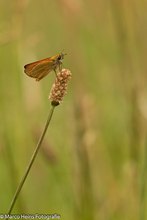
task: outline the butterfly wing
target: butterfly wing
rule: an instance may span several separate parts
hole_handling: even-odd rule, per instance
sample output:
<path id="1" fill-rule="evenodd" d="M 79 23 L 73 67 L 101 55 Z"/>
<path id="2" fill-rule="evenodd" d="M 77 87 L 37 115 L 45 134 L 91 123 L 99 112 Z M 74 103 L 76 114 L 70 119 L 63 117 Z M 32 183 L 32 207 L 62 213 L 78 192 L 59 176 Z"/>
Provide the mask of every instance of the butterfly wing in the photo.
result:
<path id="1" fill-rule="evenodd" d="M 50 58 L 46 58 L 46 59 L 38 61 L 28 64 L 24 66 L 24 71 L 27 75 L 31 77 L 36 78 L 37 82 L 38 81 L 44 77 L 51 71 L 54 69 L 54 63 Z"/>

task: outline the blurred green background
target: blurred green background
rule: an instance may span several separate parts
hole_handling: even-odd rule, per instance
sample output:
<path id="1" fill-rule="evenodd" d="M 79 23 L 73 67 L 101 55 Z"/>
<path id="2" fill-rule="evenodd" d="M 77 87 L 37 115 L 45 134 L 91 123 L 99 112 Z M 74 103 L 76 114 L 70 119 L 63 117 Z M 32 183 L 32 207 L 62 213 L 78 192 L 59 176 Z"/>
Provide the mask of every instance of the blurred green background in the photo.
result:
<path id="1" fill-rule="evenodd" d="M 0 213 L 6 213 L 13 195 L 31 156 L 48 115 L 50 104 L 48 98 L 51 86 L 55 78 L 55 74 L 50 74 L 39 82 L 25 75 L 23 69 L 25 64 L 57 54 L 64 50 L 67 54 L 64 60 L 64 67 L 70 69 L 72 73 L 72 79 L 69 84 L 67 93 L 62 104 L 56 108 L 52 120 L 41 149 L 12 213 L 57 213 L 61 215 L 61 219 L 68 220 L 76 219 L 83 220 L 128 220 L 147 219 L 146 183 L 147 157 L 146 147 L 147 129 L 146 123 L 147 119 L 147 63 L 146 59 L 147 55 L 147 16 L 146 12 L 147 0 L 125 0 L 44 0 L 40 1 L 32 0 L 0 0 L 0 131 Z"/>

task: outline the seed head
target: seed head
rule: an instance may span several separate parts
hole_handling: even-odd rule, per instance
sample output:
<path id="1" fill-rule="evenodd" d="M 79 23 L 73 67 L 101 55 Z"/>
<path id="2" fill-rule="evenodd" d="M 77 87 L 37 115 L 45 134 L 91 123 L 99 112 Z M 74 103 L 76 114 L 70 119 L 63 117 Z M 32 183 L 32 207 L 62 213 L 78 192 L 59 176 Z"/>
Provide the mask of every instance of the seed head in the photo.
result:
<path id="1" fill-rule="evenodd" d="M 70 70 L 66 69 L 62 69 L 58 74 L 57 72 L 57 76 L 53 85 L 52 86 L 49 97 L 50 101 L 51 99 L 51 104 L 55 106 L 59 105 L 61 101 L 62 101 L 64 96 L 67 92 L 67 86 L 68 82 L 71 78 L 71 74 Z"/>

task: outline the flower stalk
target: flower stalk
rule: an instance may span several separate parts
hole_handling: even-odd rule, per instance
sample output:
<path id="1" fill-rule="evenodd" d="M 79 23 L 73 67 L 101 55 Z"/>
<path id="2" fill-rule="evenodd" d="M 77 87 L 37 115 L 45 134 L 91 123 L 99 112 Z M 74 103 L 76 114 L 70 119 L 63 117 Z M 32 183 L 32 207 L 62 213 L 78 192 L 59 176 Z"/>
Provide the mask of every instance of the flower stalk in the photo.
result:
<path id="1" fill-rule="evenodd" d="M 10 207 L 8 211 L 8 215 L 10 215 L 12 211 L 16 201 L 26 180 L 27 177 L 33 164 L 36 157 L 40 148 L 45 135 L 48 127 L 50 123 L 55 107 L 55 106 L 52 105 L 52 107 L 49 113 L 44 129 L 37 144 L 32 156 L 28 165 L 25 172 L 23 177 L 22 178 L 18 187 L 11 202 Z M 8 219 L 7 217 L 6 220 Z"/>

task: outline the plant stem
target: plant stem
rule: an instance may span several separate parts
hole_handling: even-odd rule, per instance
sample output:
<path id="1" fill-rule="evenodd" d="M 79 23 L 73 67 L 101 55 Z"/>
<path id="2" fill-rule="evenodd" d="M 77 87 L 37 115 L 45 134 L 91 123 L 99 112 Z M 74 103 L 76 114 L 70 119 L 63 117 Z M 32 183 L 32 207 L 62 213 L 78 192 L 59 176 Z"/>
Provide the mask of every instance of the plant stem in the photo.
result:
<path id="1" fill-rule="evenodd" d="M 56 107 L 52 105 L 52 107 L 49 113 L 44 129 L 37 144 L 35 149 L 33 153 L 29 163 L 23 176 L 20 182 L 20 183 L 17 188 L 13 198 L 11 202 L 10 207 L 8 211 L 8 214 L 6 215 L 10 215 L 17 199 L 25 182 L 31 168 L 33 164 L 39 150 L 45 135 L 50 122 L 55 108 Z M 7 218 L 5 218 L 5 220 L 9 219 Z"/>
<path id="2" fill-rule="evenodd" d="M 140 218 L 138 219 L 143 220 L 145 219 L 145 209 L 146 211 L 145 206 L 146 190 L 146 184 L 147 176 L 146 172 L 147 168 L 147 139 L 145 142 L 143 157 L 144 155 L 143 161 L 142 172 L 141 176 L 140 191 Z"/>

